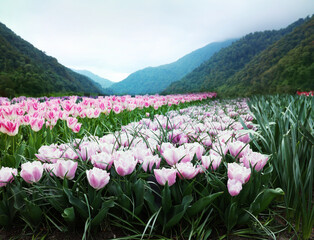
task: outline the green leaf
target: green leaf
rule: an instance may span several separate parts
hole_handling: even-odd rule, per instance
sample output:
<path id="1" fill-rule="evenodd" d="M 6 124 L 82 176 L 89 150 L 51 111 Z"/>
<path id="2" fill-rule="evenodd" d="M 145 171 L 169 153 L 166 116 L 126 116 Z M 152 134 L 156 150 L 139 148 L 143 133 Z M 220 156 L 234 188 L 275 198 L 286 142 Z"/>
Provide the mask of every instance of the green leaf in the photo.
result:
<path id="1" fill-rule="evenodd" d="M 186 211 L 193 199 L 192 195 L 187 195 L 189 196 L 185 196 L 182 200 L 182 202 L 180 205 L 176 205 L 174 209 L 174 213 L 172 218 L 168 221 L 165 227 L 167 229 L 168 229 L 176 224 L 181 220 L 184 215 Z"/>
<path id="2" fill-rule="evenodd" d="M 213 200 L 214 200 L 219 196 L 223 194 L 223 192 L 218 192 L 202 198 L 197 201 L 189 208 L 187 212 L 190 217 L 195 215 L 197 214 L 204 209 L 209 205 L 211 204 Z"/>
<path id="3" fill-rule="evenodd" d="M 163 190 L 162 191 L 162 205 L 163 211 L 166 215 L 168 213 L 172 206 L 171 193 L 170 188 L 169 190 L 168 182 L 166 182 L 166 183 Z"/>
<path id="4" fill-rule="evenodd" d="M 251 204 L 250 207 L 250 211 L 255 215 L 257 215 L 268 207 L 271 202 L 275 197 L 284 195 L 284 193 L 282 189 L 281 188 L 277 188 L 275 189 L 267 189 L 260 193 Z"/>
<path id="5" fill-rule="evenodd" d="M 228 232 L 237 224 L 238 216 L 238 211 L 237 204 L 238 203 L 234 202 L 226 209 L 225 216 L 225 221 L 227 224 L 227 228 Z"/>
<path id="6" fill-rule="evenodd" d="M 115 204 L 113 199 L 110 199 L 110 200 L 103 202 L 101 209 L 97 215 L 93 218 L 91 222 L 92 226 L 96 226 L 100 224 L 106 216 L 109 209 L 110 207 L 111 209 L 114 205 Z"/>
<path id="7" fill-rule="evenodd" d="M 136 203 L 135 214 L 138 215 L 141 211 L 144 204 L 144 180 L 142 179 L 138 179 L 134 184 L 134 190 L 136 198 Z"/>
<path id="8" fill-rule="evenodd" d="M 64 218 L 66 222 L 70 223 L 74 223 L 75 221 L 75 214 L 74 207 L 70 207 L 63 210 L 65 211 L 61 214 L 63 218 Z"/>
<path id="9" fill-rule="evenodd" d="M 25 218 L 31 220 L 32 223 L 36 225 L 38 225 L 40 223 L 42 216 L 42 211 L 40 207 L 32 202 L 25 199 L 26 204 L 25 207 L 21 213 Z"/>
<path id="10" fill-rule="evenodd" d="M 87 219 L 88 217 L 88 210 L 86 205 L 84 201 L 82 201 L 79 199 L 73 196 L 72 192 L 67 189 L 68 188 L 63 188 L 63 189 L 69 200 L 69 201 L 76 209 L 81 215 L 84 219 Z"/>
<path id="11" fill-rule="evenodd" d="M 159 208 L 158 207 L 156 203 L 155 205 L 155 201 L 153 193 L 151 190 L 147 190 L 146 192 L 145 190 L 144 198 L 147 203 L 149 208 L 151 212 L 151 213 L 155 213 L 157 212 Z"/>

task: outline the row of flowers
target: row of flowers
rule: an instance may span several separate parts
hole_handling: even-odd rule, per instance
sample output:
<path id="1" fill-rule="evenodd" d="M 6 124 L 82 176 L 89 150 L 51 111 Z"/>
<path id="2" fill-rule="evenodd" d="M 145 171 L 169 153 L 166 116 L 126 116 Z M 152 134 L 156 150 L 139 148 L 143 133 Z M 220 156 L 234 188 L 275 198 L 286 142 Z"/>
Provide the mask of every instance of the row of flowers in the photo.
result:
<path id="1" fill-rule="evenodd" d="M 116 172 L 121 176 L 130 175 L 139 164 L 144 171 L 153 173 L 158 183 L 164 186 L 167 181 L 169 186 L 173 185 L 176 181 L 176 177 L 187 179 L 191 179 L 208 170 L 216 170 L 221 164 L 223 158 L 228 153 L 237 161 L 227 164 L 228 174 L 228 180 L 227 184 L 230 195 L 234 196 L 239 194 L 243 185 L 249 180 L 251 171 L 250 167 L 254 167 L 256 171 L 261 171 L 268 160 L 268 156 L 252 151 L 249 144 L 250 138 L 249 133 L 244 133 L 242 124 L 234 119 L 239 117 L 243 117 L 245 126 L 253 129 L 252 118 L 244 101 L 231 105 L 226 105 L 224 110 L 215 101 L 213 107 L 208 109 L 201 107 L 191 107 L 177 112 L 173 111 L 168 113 L 167 116 L 157 115 L 153 120 L 146 118 L 123 127 L 122 131 L 106 135 L 100 138 L 93 137 L 78 139 L 74 142 L 58 145 L 42 146 L 36 155 L 39 161 L 22 163 L 20 175 L 27 183 L 39 182 L 44 169 L 52 175 L 71 180 L 75 177 L 78 162 L 82 161 L 93 166 L 92 170 L 86 170 L 87 178 L 91 186 L 98 190 L 107 184 L 110 177 L 108 172 L 113 165 Z M 2 187 L 7 182 L 12 180 L 13 175 L 17 175 L 17 169 L 1 168 L 0 175 Z"/>
<path id="2" fill-rule="evenodd" d="M 180 227 L 191 226 L 207 229 L 216 224 L 224 224 L 228 232 L 236 226 L 248 224 L 252 215 L 255 216 L 268 207 L 274 197 L 284 194 L 281 189 L 269 189 L 269 180 L 272 169 L 268 156 L 256 151 L 252 142 L 254 133 L 258 130 L 245 100 L 235 101 L 225 102 L 211 101 L 206 105 L 196 106 L 168 112 L 164 115 L 154 115 L 121 127 L 121 130 L 101 136 L 91 135 L 56 144 L 42 145 L 35 154 L 35 158 L 32 162 L 22 158 L 22 163 L 16 168 L 4 167 L 0 168 L 0 192 L 3 196 L 0 206 L 0 211 L 7 217 L 5 221 L 0 220 L 0 224 L 13 224 L 16 211 L 29 224 L 41 224 L 41 215 L 46 214 L 48 223 L 52 219 L 60 224 L 72 226 L 79 221 L 84 227 L 85 231 L 106 221 L 107 211 L 117 224 L 123 228 L 123 224 L 129 222 L 125 229 L 130 230 L 132 221 L 141 220 L 134 225 L 135 230 L 142 227 L 144 237 L 146 230 L 166 232 L 171 231 L 176 224 L 180 223 Z M 211 216 L 210 221 L 207 217 L 203 224 L 200 220 L 203 216 Z M 29 212 L 37 212 L 30 216 Z M 200 238 L 196 234 L 193 238 Z"/>
<path id="3" fill-rule="evenodd" d="M 302 96 L 314 96 L 314 91 L 304 92 L 306 91 L 303 92 L 297 91 L 297 95 Z"/>
<path id="4" fill-rule="evenodd" d="M 132 111 L 136 109 L 143 109 L 151 106 L 156 110 L 162 106 L 167 105 L 169 106 L 181 103 L 196 101 L 215 97 L 217 93 L 201 93 L 197 94 L 169 95 L 165 96 L 153 95 L 138 96 L 132 97 L 128 95 L 122 96 L 110 96 L 94 98 L 72 96 L 67 98 L 61 98 L 45 99 L 45 100 L 33 98 L 22 98 L 10 100 L 6 98 L 0 98 L 0 132 L 13 136 L 18 133 L 20 125 L 30 125 L 33 131 L 38 131 L 44 126 L 52 128 L 56 125 L 59 119 L 67 121 L 67 126 L 74 132 L 78 132 L 81 127 L 81 123 L 78 123 L 77 118 L 98 118 L 101 113 L 108 114 L 112 111 L 118 114 L 119 113 L 124 110 Z"/>

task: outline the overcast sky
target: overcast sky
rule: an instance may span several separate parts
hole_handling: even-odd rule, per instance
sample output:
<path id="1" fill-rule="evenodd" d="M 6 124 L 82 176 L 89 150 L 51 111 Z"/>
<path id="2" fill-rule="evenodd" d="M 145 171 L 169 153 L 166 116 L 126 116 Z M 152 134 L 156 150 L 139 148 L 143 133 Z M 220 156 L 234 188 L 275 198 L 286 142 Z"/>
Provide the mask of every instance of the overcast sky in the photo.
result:
<path id="1" fill-rule="evenodd" d="M 314 13 L 314 0 L 309 0 L 0 0 L 0 21 L 20 36 L 47 54 L 57 58 L 60 63 L 70 68 L 89 70 L 105 78 L 115 81 L 122 80 L 134 71 L 150 66 L 156 66 L 172 62 L 192 51 L 202 47 L 212 42 L 243 36 L 251 32 L 258 31 L 283 28 L 300 18 L 303 18 Z"/>

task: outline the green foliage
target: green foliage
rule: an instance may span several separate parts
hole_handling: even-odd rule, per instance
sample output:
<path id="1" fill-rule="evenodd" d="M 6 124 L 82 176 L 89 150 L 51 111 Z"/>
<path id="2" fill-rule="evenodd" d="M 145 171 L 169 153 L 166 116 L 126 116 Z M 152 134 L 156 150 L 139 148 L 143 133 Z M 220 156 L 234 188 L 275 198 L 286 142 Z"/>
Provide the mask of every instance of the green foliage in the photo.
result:
<path id="1" fill-rule="evenodd" d="M 273 156 L 273 163 L 276 174 L 273 175 L 273 180 L 275 187 L 281 187 L 285 193 L 284 197 L 285 201 L 286 212 L 288 219 L 295 221 L 297 231 L 301 220 L 302 220 L 302 231 L 304 239 L 309 239 L 311 234 L 314 222 L 313 193 L 314 145 L 313 137 L 314 133 L 313 129 L 314 110 L 313 112 L 314 97 L 294 96 L 270 96 L 268 97 L 252 98 L 249 103 L 250 108 L 256 119 L 259 127 L 259 131 L 262 136 L 260 143 L 264 150 Z"/>
<path id="2" fill-rule="evenodd" d="M 203 62 L 210 58 L 213 54 L 221 49 L 221 48 L 226 47 L 236 40 L 228 40 L 223 42 L 212 43 L 191 53 L 186 55 L 178 60 L 176 62 L 156 67 L 149 67 L 135 72 L 122 81 L 111 86 L 107 91 L 116 94 L 120 95 L 127 94 L 153 94 L 161 92 L 173 82 L 177 81 L 197 67 Z"/>
<path id="3" fill-rule="evenodd" d="M 314 17 L 311 18 L 301 19 L 284 29 L 278 30 L 259 32 L 249 34 L 235 42 L 230 46 L 219 51 L 199 67 L 179 81 L 170 85 L 163 93 L 167 94 L 173 93 L 208 91 L 216 91 L 221 96 L 249 96 L 253 94 L 278 93 L 294 93 L 298 90 L 312 90 L 314 87 L 314 59 L 313 50 L 314 30 L 313 32 Z"/>
<path id="4" fill-rule="evenodd" d="M 4 25 L 0 23 L 0 96 L 9 96 L 9 97 L 21 95 L 32 96 L 42 96 L 51 93 L 59 93 L 72 92 L 77 93 L 81 92 L 90 93 L 101 93 L 101 91 L 97 85 L 88 78 L 72 71 L 59 63 L 55 58 L 48 56 L 43 52 L 37 49 L 32 45 L 15 34 Z"/>

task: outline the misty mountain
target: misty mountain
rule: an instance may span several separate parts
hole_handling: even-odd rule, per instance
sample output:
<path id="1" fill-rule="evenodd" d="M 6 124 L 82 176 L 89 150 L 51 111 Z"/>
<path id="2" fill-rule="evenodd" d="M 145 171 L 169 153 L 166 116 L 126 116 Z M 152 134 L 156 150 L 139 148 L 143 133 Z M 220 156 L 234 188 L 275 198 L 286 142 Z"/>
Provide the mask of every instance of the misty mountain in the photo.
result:
<path id="1" fill-rule="evenodd" d="M 100 84 L 103 89 L 104 87 L 104 89 L 109 87 L 113 84 L 115 83 L 107 79 L 101 77 L 87 70 L 79 70 L 71 69 L 74 71 L 78 73 L 88 77 L 94 81 Z"/>
<path id="2" fill-rule="evenodd" d="M 48 56 L 43 52 L 36 48 L 34 46 L 17 35 L 3 24 L 0 22 L 0 96 L 15 96 L 19 95 L 34 96 L 41 96 L 49 94 L 95 94 L 102 93 L 102 90 L 92 81 L 88 78 L 80 74 L 76 73 L 62 65 L 55 58 Z"/>
<path id="3" fill-rule="evenodd" d="M 207 91 L 218 91 L 219 95 L 232 96 L 248 96 L 255 93 L 271 93 L 294 92 L 299 88 L 303 90 L 312 90 L 314 81 L 313 62 L 313 18 L 300 19 L 284 29 L 251 33 L 234 42 L 234 43 L 216 53 L 207 61 L 180 80 L 170 85 L 163 93 L 177 93 Z"/>
<path id="4" fill-rule="evenodd" d="M 202 48 L 196 50 L 184 56 L 175 62 L 168 64 L 163 65 L 156 67 L 149 67 L 135 72 L 131 74 L 125 79 L 120 82 L 113 84 L 108 90 L 109 92 L 120 95 L 127 94 L 153 94 L 161 92 L 173 82 L 177 81 L 188 73 L 192 71 L 202 63 L 210 58 L 213 54 L 221 49 L 230 45 L 235 40 L 234 39 L 221 42 L 217 42 L 209 44 Z"/>

